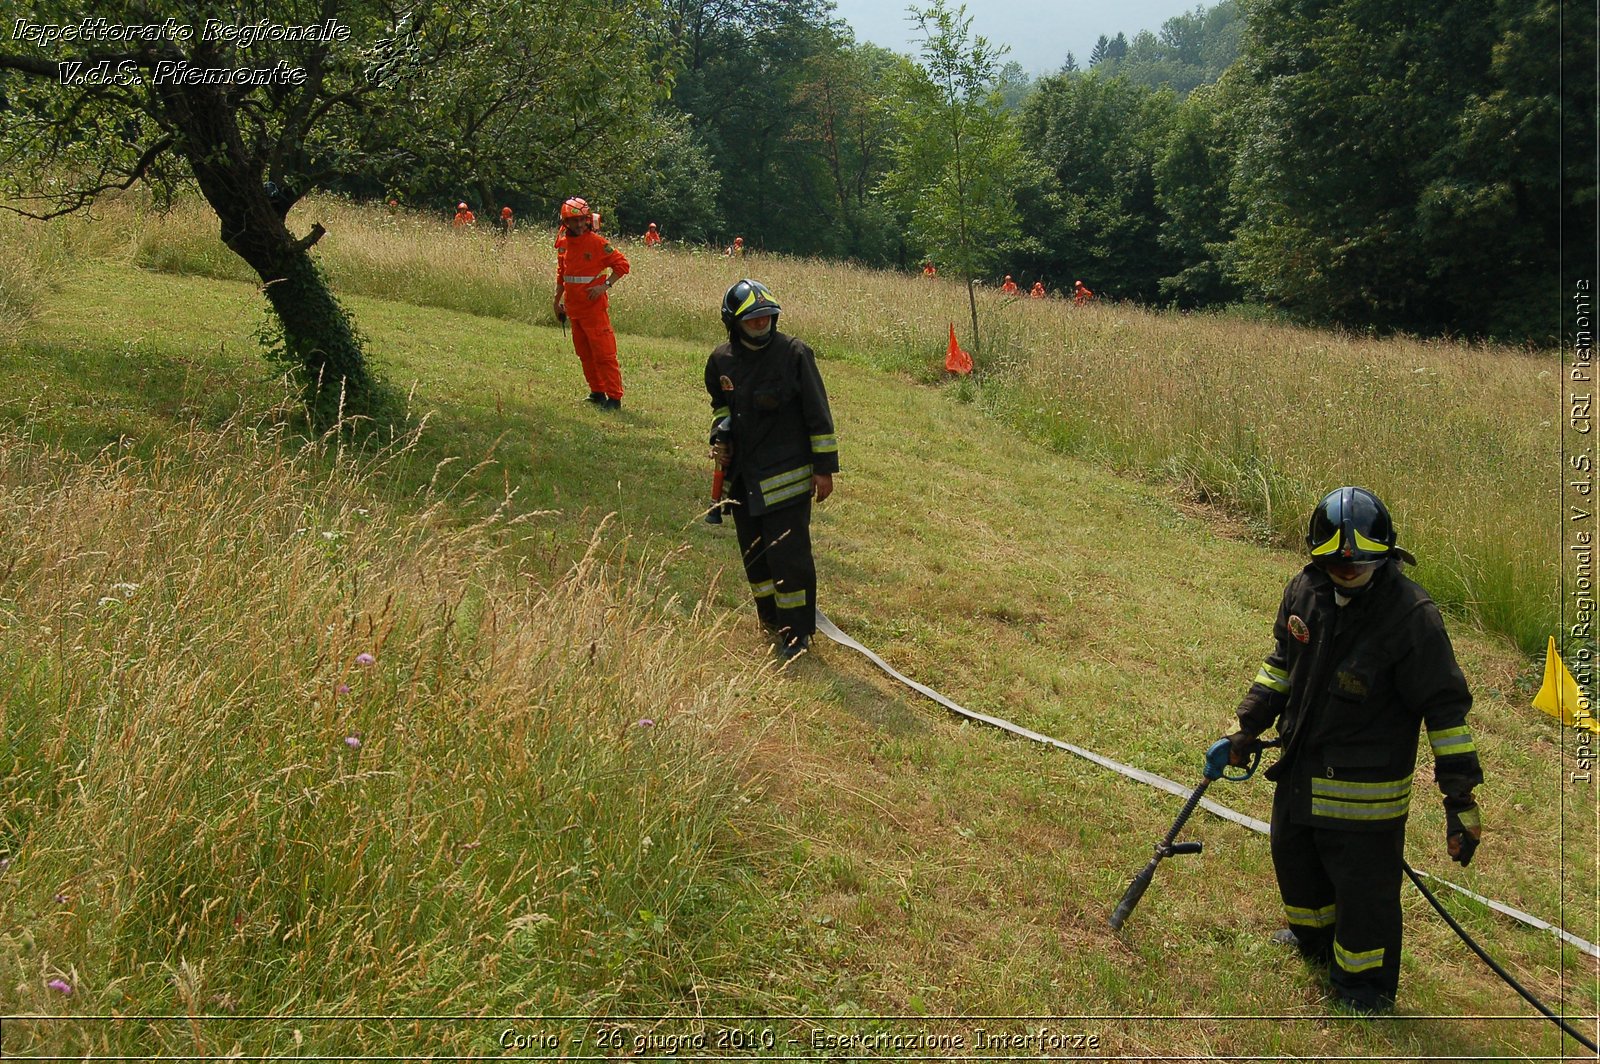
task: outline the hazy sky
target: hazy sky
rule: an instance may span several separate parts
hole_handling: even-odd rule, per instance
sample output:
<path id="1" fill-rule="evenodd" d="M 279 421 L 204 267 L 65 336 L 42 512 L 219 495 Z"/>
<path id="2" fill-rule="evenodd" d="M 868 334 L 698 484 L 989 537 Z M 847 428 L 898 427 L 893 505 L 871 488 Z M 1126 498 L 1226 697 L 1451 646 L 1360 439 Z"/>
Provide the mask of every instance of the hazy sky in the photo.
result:
<path id="1" fill-rule="evenodd" d="M 1139 30 L 1158 31 L 1165 20 L 1200 7 L 1214 6 L 1215 0 L 1122 0 L 1116 3 L 1091 3 L 1084 0 L 969 0 L 966 5 L 974 34 L 986 36 L 992 44 L 1007 44 L 1012 49 L 1003 61 L 1017 60 L 1031 76 L 1057 71 L 1070 50 L 1083 68 L 1099 35 L 1113 36 L 1122 31 L 1130 41 Z M 905 19 L 909 0 L 834 0 L 838 16 L 853 26 L 857 40 L 870 42 L 903 54 L 918 55 L 919 43 L 911 38 L 912 26 Z M 954 10 L 960 0 L 950 0 L 948 6 Z M 919 0 L 918 7 L 928 7 L 928 0 Z"/>

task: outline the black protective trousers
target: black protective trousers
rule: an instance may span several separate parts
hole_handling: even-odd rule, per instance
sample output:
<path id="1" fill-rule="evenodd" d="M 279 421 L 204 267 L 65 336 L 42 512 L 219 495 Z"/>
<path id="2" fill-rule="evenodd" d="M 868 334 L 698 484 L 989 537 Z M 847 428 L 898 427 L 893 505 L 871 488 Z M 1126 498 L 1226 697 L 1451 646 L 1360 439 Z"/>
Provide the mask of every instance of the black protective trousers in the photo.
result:
<path id="1" fill-rule="evenodd" d="M 1289 782 L 1279 783 L 1274 799 L 1271 827 L 1271 852 L 1279 888 L 1290 925 L 1307 960 L 1327 964 L 1335 993 L 1363 1009 L 1392 1007 L 1397 994 L 1402 942 L 1401 894 L 1405 829 L 1403 821 L 1399 827 L 1380 831 L 1351 831 L 1292 824 L 1289 812 Z"/>
<path id="2" fill-rule="evenodd" d="M 789 642 L 814 635 L 817 580 L 810 535 L 811 498 L 803 495 L 798 501 L 753 517 L 745 511 L 743 486 L 735 488 L 731 508 L 744 567 L 762 624 Z"/>

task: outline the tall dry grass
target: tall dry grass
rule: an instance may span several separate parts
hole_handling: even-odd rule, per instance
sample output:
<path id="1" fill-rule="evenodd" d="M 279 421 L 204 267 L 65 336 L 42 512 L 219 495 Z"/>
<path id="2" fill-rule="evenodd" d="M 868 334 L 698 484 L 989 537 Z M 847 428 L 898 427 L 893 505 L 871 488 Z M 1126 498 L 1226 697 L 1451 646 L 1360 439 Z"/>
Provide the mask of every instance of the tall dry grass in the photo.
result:
<path id="1" fill-rule="evenodd" d="M 403 445 L 368 457 L 300 446 L 235 420 L 221 432 L 189 431 L 139 459 L 117 448 L 80 459 L 14 430 L 0 433 L 0 518 L 7 530 L 0 609 L 0 672 L 13 679 L 0 704 L 0 1013 L 138 1015 L 592 1013 L 681 1002 L 688 986 L 730 964 L 725 842 L 746 798 L 749 709 L 779 707 L 765 678 L 711 653 L 727 620 L 664 595 L 657 559 L 617 532 L 599 534 L 576 567 L 553 576 L 508 564 L 507 551 L 541 520 L 506 509 L 467 528 L 445 501 L 454 475 L 444 466 L 413 512 L 391 512 L 371 487 L 413 456 Z M 283 1046 L 278 1034 L 244 1019 L 237 1024 L 7 1022 L 10 1052 L 228 1051 L 230 1043 Z M 393 1033 L 362 1044 L 426 1049 Z M 335 1027 L 303 1051 L 345 1045 Z"/>
<path id="2" fill-rule="evenodd" d="M 126 227 L 97 224 L 99 219 L 88 213 L 43 221 L 23 217 L 0 209 L 0 343 L 14 342 L 24 327 L 35 318 L 41 302 L 52 286 L 77 257 L 106 253 L 111 245 L 124 239 Z"/>
<path id="3" fill-rule="evenodd" d="M 981 342 L 971 343 L 965 288 L 956 282 L 755 253 L 736 261 L 708 249 L 672 247 L 656 252 L 622 241 L 635 269 L 612 298 L 612 319 L 620 332 L 713 344 L 723 336 L 716 309 L 728 284 L 750 274 L 770 284 L 783 306 L 783 328 L 807 339 L 824 358 L 842 356 L 928 382 L 940 380 L 950 323 L 978 360 L 978 379 L 954 392 L 1068 453 L 1183 486 L 1196 496 L 1248 515 L 1276 543 L 1298 546 L 1305 516 L 1322 492 L 1352 482 L 1375 489 L 1395 511 L 1403 541 L 1421 560 L 1420 577 L 1438 599 L 1537 653 L 1556 626 L 1560 480 L 1557 358 L 1551 353 L 1402 338 L 1363 338 L 1226 315 L 1158 312 L 1128 306 L 1014 299 L 980 291 Z M 296 220 L 323 219 L 331 228 L 318 250 L 341 290 L 525 321 L 549 321 L 554 270 L 549 231 L 527 224 L 510 239 L 451 231 L 446 221 L 317 198 L 297 208 Z M 192 204 L 141 230 L 138 256 L 147 265 L 226 276 L 241 275 Z"/>

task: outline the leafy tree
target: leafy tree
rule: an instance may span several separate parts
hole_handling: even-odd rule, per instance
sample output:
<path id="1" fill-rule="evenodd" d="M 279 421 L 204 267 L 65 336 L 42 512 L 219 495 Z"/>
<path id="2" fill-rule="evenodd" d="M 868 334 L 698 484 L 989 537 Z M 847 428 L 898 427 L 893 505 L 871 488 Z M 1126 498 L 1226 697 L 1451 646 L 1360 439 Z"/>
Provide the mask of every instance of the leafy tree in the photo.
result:
<path id="1" fill-rule="evenodd" d="M 34 4 L 26 32 L 14 32 L 0 57 L 1 91 L 10 105 L 0 123 L 6 190 L 21 213 L 44 218 L 84 208 L 109 190 L 128 188 L 147 178 L 168 182 L 190 176 L 219 219 L 223 241 L 258 273 L 277 322 L 283 357 L 297 370 L 318 423 L 327 424 L 343 396 L 347 411 L 372 412 L 380 394 L 349 317 L 330 292 L 309 251 L 325 230 L 318 223 L 303 237 L 290 232 L 285 218 L 296 197 L 352 164 L 353 131 L 367 109 L 383 106 L 401 75 L 436 61 L 434 26 L 425 10 L 410 24 L 392 22 L 383 4 L 354 2 L 340 5 L 335 39 L 248 41 L 207 33 L 207 19 L 220 13 L 210 5 L 188 0 L 118 0 L 96 8 L 110 24 L 155 27 L 147 38 L 134 40 L 51 40 L 41 28 L 80 24 L 84 11 L 78 4 L 49 0 Z M 318 25 L 327 16 L 327 5 L 306 0 L 283 0 L 271 6 L 270 25 Z M 257 10 L 250 4 L 216 23 L 248 29 L 256 24 Z M 251 71 L 243 85 L 237 71 Z"/>
<path id="2" fill-rule="evenodd" d="M 612 198 L 649 164 L 661 131 L 652 130 L 654 101 L 665 98 L 670 79 L 671 51 L 659 0 L 617 0 L 601 5 L 570 5 L 541 0 L 496 0 L 454 7 L 446 26 L 452 60 L 407 80 L 403 97 L 388 110 L 388 122 L 371 127 L 368 165 L 391 188 L 403 189 L 413 200 L 441 197 L 451 203 L 468 192 L 486 209 L 516 197 L 547 205 L 578 191 L 602 202 Z"/>
<path id="3" fill-rule="evenodd" d="M 716 202 L 720 179 L 706 149 L 692 129 L 688 118 L 676 109 L 659 108 L 650 127 L 633 145 L 636 157 L 628 178 L 614 200 L 617 216 L 628 231 L 640 231 L 651 221 L 657 222 L 666 238 L 676 241 L 706 242 L 717 229 Z"/>
<path id="4" fill-rule="evenodd" d="M 1164 217 L 1158 241 L 1168 254 L 1170 273 L 1160 279 L 1161 296 L 1185 307 L 1234 301 L 1242 294 L 1229 272 L 1231 241 L 1240 219 L 1240 206 L 1230 189 L 1243 131 L 1241 117 L 1243 102 L 1239 79 L 1226 76 L 1218 84 L 1199 87 L 1177 106 L 1167 138 L 1155 162 L 1156 202 Z"/>
<path id="5" fill-rule="evenodd" d="M 1201 8 L 1165 21 L 1158 35 L 1143 31 L 1137 34 L 1121 58 L 1109 55 L 1095 68 L 1105 76 L 1120 75 L 1133 83 L 1153 88 L 1169 87 L 1182 98 L 1200 85 L 1216 82 L 1238 56 L 1244 25 L 1243 16 L 1235 0 L 1223 0 L 1210 9 Z M 1115 50 L 1108 41 L 1108 53 Z"/>
<path id="6" fill-rule="evenodd" d="M 1038 259 L 1030 264 L 1046 277 L 1085 279 L 1091 288 L 1127 298 L 1153 301 L 1158 295 L 1160 278 L 1168 273 L 1169 256 L 1160 243 L 1163 215 L 1156 201 L 1155 164 L 1166 143 L 1176 101 L 1169 91 L 1156 92 L 1092 71 L 1086 75 L 1058 74 L 1041 80 L 1020 113 L 1020 134 L 1027 151 L 1050 171 L 1051 183 L 1028 198 L 1024 220 L 1042 248 Z"/>
<path id="7" fill-rule="evenodd" d="M 997 77 L 997 87 L 1002 97 L 1006 110 L 1015 112 L 1032 89 L 1032 80 L 1020 63 L 1008 60 L 1001 69 Z"/>
<path id="8" fill-rule="evenodd" d="M 964 4 L 953 11 L 937 0 L 927 9 L 912 8 L 912 18 L 922 33 L 922 65 L 908 68 L 900 88 L 899 133 L 894 166 L 883 184 L 887 196 L 910 221 L 912 239 L 939 263 L 961 275 L 967 282 L 973 346 L 981 350 L 974 282 L 1018 235 L 1015 206 L 1016 187 L 1030 179 L 1028 164 L 997 88 L 1000 60 L 1006 51 L 973 34 Z"/>
<path id="9" fill-rule="evenodd" d="M 748 246 L 797 248 L 819 239 L 814 214 L 820 194 L 814 182 L 808 192 L 805 182 L 813 172 L 812 142 L 796 133 L 803 117 L 793 104 L 801 85 L 812 75 L 808 60 L 840 49 L 844 32 L 829 22 L 827 0 L 749 0 L 740 4 L 718 0 L 669 0 L 669 28 L 678 59 L 672 100 L 690 117 L 697 136 L 706 147 L 720 176 L 718 242 L 743 234 Z"/>
<path id="10" fill-rule="evenodd" d="M 807 162 L 795 171 L 800 193 L 815 219 L 809 230 L 793 242 L 795 250 L 878 261 L 892 259 L 900 249 L 896 220 L 878 209 L 875 192 L 889 164 L 894 119 L 889 91 L 898 72 L 908 61 L 874 45 L 847 45 L 811 56 L 790 102 L 795 121 L 789 133 L 791 142 L 802 151 Z"/>
<path id="11" fill-rule="evenodd" d="M 1553 0 L 1515 0 L 1469 5 L 1433 0 L 1393 8 L 1360 0 L 1264 0 L 1253 7 L 1242 68 L 1255 96 L 1235 189 L 1246 209 L 1234 244 L 1239 275 L 1270 298 L 1313 320 L 1425 331 L 1507 332 L 1505 297 L 1522 304 L 1556 283 L 1550 154 L 1557 142 L 1558 51 L 1549 47 L 1558 13 Z"/>

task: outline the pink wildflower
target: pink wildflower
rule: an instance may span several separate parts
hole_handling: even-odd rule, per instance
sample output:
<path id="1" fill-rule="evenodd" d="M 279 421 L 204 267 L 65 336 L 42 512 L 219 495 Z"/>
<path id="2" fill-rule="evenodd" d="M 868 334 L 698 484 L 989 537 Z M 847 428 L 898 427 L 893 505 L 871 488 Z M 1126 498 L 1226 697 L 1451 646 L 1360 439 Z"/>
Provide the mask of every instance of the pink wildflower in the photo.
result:
<path id="1" fill-rule="evenodd" d="M 375 664 L 375 658 L 371 653 L 363 652 L 356 656 L 355 661 L 357 665 L 364 666 L 370 666 Z"/>
<path id="2" fill-rule="evenodd" d="M 336 686 L 336 693 L 341 695 L 348 694 L 352 688 L 347 684 L 341 683 Z"/>
<path id="3" fill-rule="evenodd" d="M 47 983 L 47 987 L 69 997 L 73 992 L 73 985 L 62 979 L 58 978 L 52 980 Z"/>
<path id="4" fill-rule="evenodd" d="M 353 749 L 359 749 L 362 744 L 362 740 L 358 734 L 354 734 L 347 736 L 344 740 L 344 744 Z"/>
<path id="5" fill-rule="evenodd" d="M 651 718 L 643 718 L 636 722 L 636 727 L 652 727 L 656 724 Z"/>

